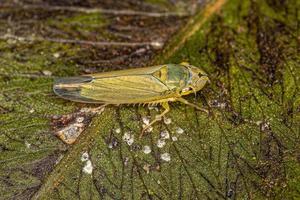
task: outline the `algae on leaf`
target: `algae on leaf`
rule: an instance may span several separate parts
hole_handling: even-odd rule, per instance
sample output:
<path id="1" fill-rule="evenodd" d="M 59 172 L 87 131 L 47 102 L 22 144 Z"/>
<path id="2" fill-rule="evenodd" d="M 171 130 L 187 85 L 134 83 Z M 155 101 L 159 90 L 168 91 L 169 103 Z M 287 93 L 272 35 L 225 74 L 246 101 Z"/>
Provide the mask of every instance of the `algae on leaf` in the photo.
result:
<path id="1" fill-rule="evenodd" d="M 27 103 L 43 113 L 44 118 L 34 117 L 34 134 L 25 134 L 31 133 L 30 118 L 21 117 L 26 123 L 17 120 L 5 114 L 1 116 L 7 122 L 2 131 L 10 146 L 6 145 L 5 139 L 1 139 L 1 189 L 12 183 L 11 190 L 4 193 L 6 195 L 30 184 L 33 194 L 35 199 L 208 199 L 297 199 L 300 195 L 300 112 L 299 79 L 300 75 L 298 46 L 299 6 L 296 0 L 288 1 L 265 0 L 261 1 L 216 0 L 200 10 L 169 43 L 164 50 L 153 62 L 160 63 L 177 63 L 186 61 L 205 70 L 209 75 L 211 83 L 195 96 L 188 96 L 189 100 L 212 111 L 214 118 L 179 103 L 170 103 L 171 111 L 164 120 L 154 126 L 152 132 L 141 139 L 137 138 L 144 125 L 160 111 L 160 107 L 151 107 L 147 108 L 130 106 L 106 107 L 103 113 L 93 118 L 89 127 L 79 138 L 76 143 L 63 152 L 65 147 L 49 134 L 37 133 L 39 126 L 44 126 L 51 112 L 64 113 L 70 111 L 75 104 L 58 99 L 44 91 L 33 97 L 50 102 L 56 109 L 45 113 L 49 106 L 45 104 L 37 105 L 30 97 Z M 49 161 L 59 162 L 42 182 L 30 174 L 43 174 L 38 167 Z M 76 73 L 76 65 L 72 71 L 68 66 L 68 62 L 61 62 L 64 70 L 51 64 L 59 75 Z M 1 112 L 8 112 L 12 106 L 8 95 L 1 95 Z M 28 80 L 31 93 L 36 86 L 32 81 L 45 81 L 45 89 L 50 91 L 51 81 L 47 79 Z M 17 167 L 17 162 L 26 167 L 27 159 L 40 160 L 30 169 Z M 32 146 L 29 136 L 40 142 L 43 148 Z M 58 150 L 63 157 L 59 160 L 52 158 Z M 19 105 L 18 109 L 28 109 L 17 98 Z M 23 149 L 14 155 L 14 148 L 19 149 L 19 145 L 24 145 Z M 5 85 L 9 76 L 3 76 L 1 84 Z M 7 43 L 1 42 L 0 47 L 6 48 Z M 8 59 L 14 55 L 5 51 Z M 45 155 L 49 155 L 45 161 L 39 159 Z M 44 63 L 44 59 L 32 61 Z M 13 170 L 8 170 L 13 165 Z"/>

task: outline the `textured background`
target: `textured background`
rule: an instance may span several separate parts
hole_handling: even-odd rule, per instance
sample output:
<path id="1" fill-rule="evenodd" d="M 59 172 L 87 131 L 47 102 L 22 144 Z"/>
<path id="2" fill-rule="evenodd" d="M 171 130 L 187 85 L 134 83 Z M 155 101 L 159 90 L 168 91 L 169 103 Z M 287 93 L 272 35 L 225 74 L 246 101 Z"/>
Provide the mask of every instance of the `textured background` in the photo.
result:
<path id="1" fill-rule="evenodd" d="M 212 199 L 296 199 L 300 197 L 300 108 L 299 79 L 300 75 L 299 38 L 299 0 L 230 0 L 200 1 L 158 0 L 136 1 L 68 1 L 9 1 L 1 0 L 0 6 L 0 199 Z M 91 105 L 78 104 L 60 99 L 52 93 L 53 77 L 67 76 L 149 65 L 155 63 L 177 63 L 186 61 L 205 70 L 212 81 L 195 98 L 192 94 L 186 99 L 213 111 L 215 118 L 211 117 L 179 103 L 171 103 L 171 111 L 165 120 L 155 126 L 152 133 L 138 139 L 143 124 L 149 116 L 154 117 L 162 109 L 133 106 L 108 107 L 100 114 L 93 116 L 78 111 Z M 82 133 L 73 145 L 66 145 L 54 135 L 59 131 L 78 131 L 73 125 L 80 123 Z M 168 131 L 170 138 L 162 135 L 162 131 Z M 124 135 L 129 135 L 131 140 L 124 141 Z"/>

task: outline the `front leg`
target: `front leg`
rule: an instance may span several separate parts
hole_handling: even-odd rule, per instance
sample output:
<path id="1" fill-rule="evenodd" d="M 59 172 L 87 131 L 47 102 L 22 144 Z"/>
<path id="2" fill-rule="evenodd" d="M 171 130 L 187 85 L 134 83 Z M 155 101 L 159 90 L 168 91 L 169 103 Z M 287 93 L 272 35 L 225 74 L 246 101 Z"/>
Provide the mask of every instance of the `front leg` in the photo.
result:
<path id="1" fill-rule="evenodd" d="M 145 127 L 143 129 L 141 134 L 140 135 L 140 139 L 144 134 L 144 133 L 147 129 L 158 121 L 161 121 L 163 116 L 169 112 L 170 110 L 170 108 L 168 102 L 164 102 L 163 101 L 162 106 L 165 110 L 160 114 L 155 116 L 155 119 L 151 122 Z"/>

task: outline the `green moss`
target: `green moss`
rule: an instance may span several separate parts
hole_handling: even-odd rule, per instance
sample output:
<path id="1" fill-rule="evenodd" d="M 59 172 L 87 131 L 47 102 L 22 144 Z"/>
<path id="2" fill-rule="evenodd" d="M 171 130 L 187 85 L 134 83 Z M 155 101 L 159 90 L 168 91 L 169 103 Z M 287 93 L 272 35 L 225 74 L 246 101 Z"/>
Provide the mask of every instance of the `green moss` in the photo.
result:
<path id="1" fill-rule="evenodd" d="M 157 4 L 161 6 L 170 7 L 171 5 L 169 1 L 167 0 L 147 0 L 144 2 L 147 2 L 153 4 Z"/>
<path id="2" fill-rule="evenodd" d="M 72 16 L 67 17 L 63 16 L 61 16 L 56 19 L 49 19 L 47 22 L 48 24 L 59 28 L 63 30 L 70 29 L 78 31 L 85 31 L 85 32 L 98 30 L 104 26 L 108 23 L 101 13 L 92 13 L 88 14 L 76 14 Z"/>

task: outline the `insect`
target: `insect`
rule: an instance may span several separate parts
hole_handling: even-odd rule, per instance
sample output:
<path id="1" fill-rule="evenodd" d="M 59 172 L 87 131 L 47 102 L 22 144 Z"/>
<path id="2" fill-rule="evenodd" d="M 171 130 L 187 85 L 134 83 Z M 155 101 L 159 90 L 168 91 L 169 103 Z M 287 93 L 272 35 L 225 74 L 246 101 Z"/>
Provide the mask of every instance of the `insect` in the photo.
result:
<path id="1" fill-rule="evenodd" d="M 207 74 L 202 70 L 187 63 L 182 63 L 180 64 L 168 64 L 149 67 L 123 70 L 86 75 L 74 77 L 69 77 L 57 79 L 53 88 L 55 93 L 62 98 L 78 102 L 87 103 L 102 104 L 106 105 L 111 104 L 117 105 L 124 104 L 145 104 L 154 105 L 161 104 L 165 110 L 160 114 L 155 116 L 155 119 L 144 128 L 141 135 L 151 126 L 158 121 L 160 121 L 164 115 L 170 111 L 169 102 L 178 101 L 203 111 L 207 112 L 206 110 L 201 108 L 196 105 L 189 102 L 181 96 L 195 93 L 203 88 L 205 84 L 209 81 Z"/>

